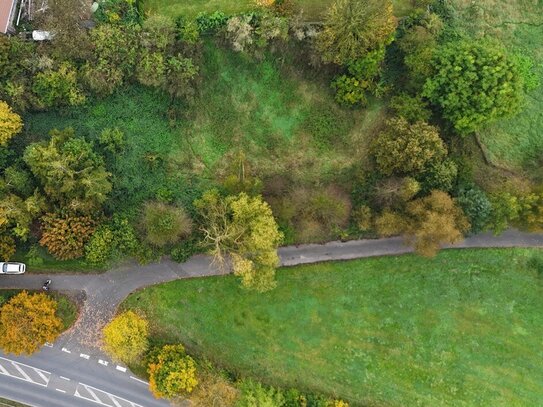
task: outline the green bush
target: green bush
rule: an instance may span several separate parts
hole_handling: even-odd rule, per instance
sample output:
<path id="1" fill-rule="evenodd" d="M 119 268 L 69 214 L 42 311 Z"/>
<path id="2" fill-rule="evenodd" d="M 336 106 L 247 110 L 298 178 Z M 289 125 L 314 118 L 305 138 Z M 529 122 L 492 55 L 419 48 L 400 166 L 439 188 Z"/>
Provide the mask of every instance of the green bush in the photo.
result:
<path id="1" fill-rule="evenodd" d="M 409 123 L 415 123 L 418 121 L 428 121 L 431 116 L 431 112 L 428 108 L 427 104 L 420 96 L 411 96 L 403 92 L 402 94 L 392 97 L 389 106 L 395 113 L 398 116 L 404 117 Z"/>
<path id="2" fill-rule="evenodd" d="M 281 391 L 272 387 L 266 388 L 261 383 L 250 380 L 245 380 L 240 385 L 241 394 L 235 407 L 283 407 L 285 404 L 285 398 Z"/>
<path id="3" fill-rule="evenodd" d="M 85 97 L 78 86 L 77 79 L 77 73 L 74 67 L 68 63 L 62 63 L 57 70 L 48 70 L 44 72 L 39 72 L 34 78 L 32 89 L 37 98 L 38 103 L 38 107 L 43 108 L 66 106 L 72 106 L 81 104 L 85 102 Z"/>
<path id="4" fill-rule="evenodd" d="M 427 168 L 418 178 L 421 183 L 423 192 L 428 193 L 432 190 L 436 189 L 448 192 L 451 192 L 457 183 L 458 173 L 458 168 L 456 163 L 448 158 L 443 161 L 434 163 Z"/>
<path id="5" fill-rule="evenodd" d="M 336 91 L 335 100 L 341 105 L 353 107 L 358 106 L 365 107 L 368 102 L 365 94 L 367 87 L 365 82 L 352 76 L 342 75 L 335 78 L 331 86 Z"/>
<path id="6" fill-rule="evenodd" d="M 187 261 L 191 256 L 198 253 L 202 250 L 201 246 L 198 241 L 193 239 L 189 239 L 191 240 L 186 240 L 175 246 L 171 251 L 171 257 L 173 261 L 180 263 Z"/>
<path id="7" fill-rule="evenodd" d="M 196 24 L 199 32 L 203 34 L 210 34 L 217 31 L 226 25 L 228 18 L 224 13 L 219 11 L 216 11 L 212 13 L 199 13 L 196 19 Z"/>
<path id="8" fill-rule="evenodd" d="M 146 242 L 154 246 L 163 247 L 169 244 L 174 244 L 180 241 L 184 237 L 190 235 L 192 228 L 192 221 L 186 212 L 183 208 L 159 202 L 149 202 L 144 205 L 141 221 L 141 224 Z"/>
<path id="9" fill-rule="evenodd" d="M 104 149 L 112 154 L 116 154 L 122 152 L 125 147 L 125 140 L 124 133 L 116 127 L 114 128 L 108 128 L 103 130 L 100 134 L 98 138 L 99 142 L 103 147 Z"/>
<path id="10" fill-rule="evenodd" d="M 475 233 L 484 230 L 487 225 L 492 210 L 492 206 L 485 192 L 473 185 L 461 189 L 456 200 L 469 220 L 471 227 L 470 232 Z"/>

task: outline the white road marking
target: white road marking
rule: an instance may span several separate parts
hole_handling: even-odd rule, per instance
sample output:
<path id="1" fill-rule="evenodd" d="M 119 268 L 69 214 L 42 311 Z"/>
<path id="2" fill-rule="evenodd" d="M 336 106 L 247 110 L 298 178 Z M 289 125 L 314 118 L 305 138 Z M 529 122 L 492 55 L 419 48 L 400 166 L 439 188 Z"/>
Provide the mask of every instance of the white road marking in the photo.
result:
<path id="1" fill-rule="evenodd" d="M 118 365 L 117 364 L 116 369 L 122 372 L 126 372 L 128 370 L 126 369 L 128 368 L 124 367 Z"/>
<path id="2" fill-rule="evenodd" d="M 98 362 L 100 364 L 105 365 L 103 366 L 108 366 L 109 362 L 99 359 Z"/>
<path id="3" fill-rule="evenodd" d="M 149 383 L 133 376 L 130 376 L 130 378 L 146 385 L 149 385 Z"/>
<path id="4" fill-rule="evenodd" d="M 81 353 L 80 356 L 80 357 L 88 360 L 90 357 L 89 355 Z"/>
<path id="5" fill-rule="evenodd" d="M 15 375 L 11 373 L 5 368 L 0 364 L 0 374 L 28 382 L 45 387 L 47 387 L 50 379 L 50 377 L 45 376 L 47 375 L 51 376 L 51 373 L 47 371 L 31 366 L 5 358 L 0 357 L 1 360 L 8 362 L 21 374 L 21 376 Z M 46 383 L 41 383 L 34 380 L 23 370 L 21 366 L 30 369 L 40 376 L 40 378 Z"/>
<path id="6" fill-rule="evenodd" d="M 129 404 L 133 407 L 144 407 L 140 405 L 123 398 L 107 392 L 82 383 L 80 383 L 77 385 L 82 387 L 90 394 L 92 398 L 85 397 L 76 389 L 74 396 L 105 406 L 110 407 L 112 406 L 110 404 L 106 404 L 98 397 L 96 393 L 99 393 L 105 395 L 113 402 L 116 407 L 122 407 L 122 405 L 118 402 L 121 401 Z"/>
<path id="7" fill-rule="evenodd" d="M 61 389 L 58 389 L 58 388 L 54 390 L 58 391 L 62 393 L 66 393 L 66 391 Z"/>
<path id="8" fill-rule="evenodd" d="M 53 346 L 54 345 L 48 342 L 47 341 L 44 345 L 44 346 L 52 348 Z"/>
<path id="9" fill-rule="evenodd" d="M 66 377 L 62 376 L 60 376 L 60 378 L 65 380 L 70 381 L 70 379 Z"/>
<path id="10" fill-rule="evenodd" d="M 63 352 L 70 353 L 72 352 L 64 347 L 61 349 Z"/>

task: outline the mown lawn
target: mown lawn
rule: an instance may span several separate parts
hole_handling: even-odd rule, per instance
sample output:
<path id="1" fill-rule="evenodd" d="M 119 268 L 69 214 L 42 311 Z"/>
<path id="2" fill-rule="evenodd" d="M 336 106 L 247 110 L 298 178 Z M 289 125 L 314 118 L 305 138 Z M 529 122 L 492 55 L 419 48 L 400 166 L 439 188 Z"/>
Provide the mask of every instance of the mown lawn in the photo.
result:
<path id="1" fill-rule="evenodd" d="M 257 9 L 255 0 L 144 0 L 146 13 L 156 13 L 174 17 L 180 16 L 195 17 L 201 12 L 205 12 L 210 13 L 216 11 L 221 11 L 227 14 L 233 14 L 251 11 Z M 306 20 L 316 21 L 320 21 L 328 7 L 332 4 L 332 0 L 292 0 L 293 8 L 297 11 L 302 11 Z M 407 15 L 412 6 L 410 0 L 393 0 L 397 16 L 402 16 Z"/>
<path id="2" fill-rule="evenodd" d="M 122 306 L 145 313 L 152 325 L 153 335 L 162 340 L 183 342 L 193 352 L 242 375 L 253 376 L 272 384 L 324 392 L 348 399 L 355 405 L 454 406 L 543 406 L 543 356 L 541 352 L 543 333 L 543 277 L 530 267 L 531 259 L 543 256 L 543 251 L 534 249 L 445 250 L 432 261 L 411 255 L 321 264 L 283 269 L 278 272 L 278 288 L 266 295 L 242 291 L 233 276 L 177 281 L 148 288 L 130 296 Z"/>
<path id="3" fill-rule="evenodd" d="M 63 325 L 63 330 L 66 330 L 72 326 L 75 321 L 77 317 L 78 311 L 77 306 L 72 299 L 68 298 L 67 296 L 56 293 L 52 293 L 50 294 L 58 303 L 56 314 L 62 321 Z M 22 290 L 8 290 L 2 289 L 0 292 L 0 306 L 6 302 L 12 297 L 18 294 Z"/>

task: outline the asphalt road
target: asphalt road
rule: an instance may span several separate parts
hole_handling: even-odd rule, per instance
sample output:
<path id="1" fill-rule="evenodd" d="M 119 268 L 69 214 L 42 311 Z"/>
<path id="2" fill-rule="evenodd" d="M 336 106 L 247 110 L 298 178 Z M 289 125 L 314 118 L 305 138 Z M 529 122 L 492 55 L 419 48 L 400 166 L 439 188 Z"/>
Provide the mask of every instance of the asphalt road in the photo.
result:
<path id="1" fill-rule="evenodd" d="M 170 406 L 167 401 L 155 399 L 148 390 L 148 384 L 133 377 L 129 370 L 124 371 L 118 370 L 117 365 L 109 361 L 88 357 L 83 357 L 78 353 L 67 353 L 55 346 L 51 348 L 45 347 L 38 353 L 30 357 L 17 357 L 0 353 L 0 396 L 36 407 L 94 407 L 98 406 L 119 407 L 161 407 Z M 118 367 L 124 370 L 124 365 Z"/>
<path id="2" fill-rule="evenodd" d="M 208 256 L 198 255 L 181 264 L 165 259 L 160 262 L 142 266 L 134 263 L 129 263 L 103 274 L 62 274 L 48 275 L 28 274 L 21 276 L 0 276 L 0 288 L 16 288 L 39 289 L 45 279 L 52 278 L 52 290 L 77 292 L 86 298 L 79 318 L 74 327 L 62 335 L 51 348 L 46 348 L 30 358 L 6 356 L 0 353 L 0 396 L 38 407 L 82 407 L 98 405 L 116 407 L 143 407 L 168 406 L 167 402 L 153 399 L 147 385 L 135 379 L 128 370 L 121 371 L 100 349 L 101 330 L 114 314 L 121 301 L 129 294 L 138 289 L 155 284 L 183 278 L 193 278 L 224 274 L 229 270 L 219 270 Z M 413 252 L 412 248 L 404 245 L 402 238 L 363 240 L 283 247 L 278 250 L 282 266 L 286 266 L 335 260 L 343 260 L 385 255 L 395 255 Z M 509 230 L 499 236 L 484 234 L 469 237 L 459 244 L 446 248 L 536 247 L 543 248 L 543 234 L 532 234 Z"/>

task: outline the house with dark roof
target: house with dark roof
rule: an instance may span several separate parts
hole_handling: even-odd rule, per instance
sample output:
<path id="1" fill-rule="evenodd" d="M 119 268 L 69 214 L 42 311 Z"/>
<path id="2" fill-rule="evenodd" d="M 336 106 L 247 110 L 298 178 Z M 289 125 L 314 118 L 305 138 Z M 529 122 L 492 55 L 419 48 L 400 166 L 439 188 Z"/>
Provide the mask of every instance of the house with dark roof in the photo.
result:
<path id="1" fill-rule="evenodd" d="M 0 0 L 0 33 L 5 34 L 13 30 L 13 21 L 15 17 L 15 13 L 16 5 L 17 0 Z"/>

